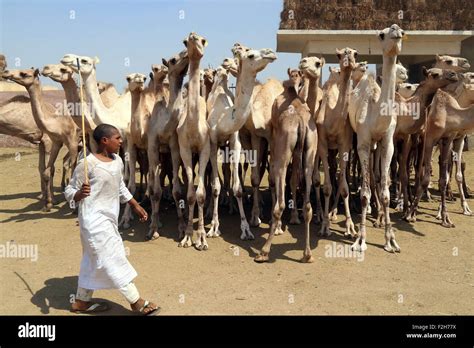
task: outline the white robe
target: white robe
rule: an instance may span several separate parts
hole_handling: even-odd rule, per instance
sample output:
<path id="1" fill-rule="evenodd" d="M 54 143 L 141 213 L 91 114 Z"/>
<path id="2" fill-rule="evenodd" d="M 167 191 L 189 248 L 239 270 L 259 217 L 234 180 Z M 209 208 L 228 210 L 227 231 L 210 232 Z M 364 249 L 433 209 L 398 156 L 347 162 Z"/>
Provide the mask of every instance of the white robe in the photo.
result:
<path id="1" fill-rule="evenodd" d="M 78 286 L 90 290 L 105 289 L 116 289 L 121 288 L 131 282 L 138 274 L 127 260 L 123 242 L 118 230 L 118 222 L 120 203 L 128 202 L 133 197 L 124 184 L 122 175 L 123 163 L 119 156 L 114 154 L 114 161 L 104 162 L 96 158 L 93 154 L 89 154 L 87 158 L 89 182 L 91 187 L 90 196 L 74 204 L 79 206 L 78 214 L 83 255 L 81 263 Z M 75 193 L 81 188 L 84 181 L 84 159 L 78 162 L 71 180 L 64 193 L 68 202 L 73 201 Z"/>

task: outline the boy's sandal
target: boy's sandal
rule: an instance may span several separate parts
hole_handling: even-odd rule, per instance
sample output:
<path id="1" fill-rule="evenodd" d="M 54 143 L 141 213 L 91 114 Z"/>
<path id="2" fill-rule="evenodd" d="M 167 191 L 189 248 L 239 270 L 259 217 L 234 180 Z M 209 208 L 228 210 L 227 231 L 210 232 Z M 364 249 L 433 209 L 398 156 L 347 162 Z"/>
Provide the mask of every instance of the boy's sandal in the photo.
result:
<path id="1" fill-rule="evenodd" d="M 157 307 L 146 313 L 145 314 L 145 309 L 148 308 L 152 308 L 150 302 L 146 300 L 145 301 L 143 307 L 140 308 L 139 312 L 147 316 L 154 316 L 158 314 L 161 310 L 161 307 Z"/>
<path id="2" fill-rule="evenodd" d="M 92 303 L 87 309 L 83 310 L 76 310 L 72 309 L 71 312 L 78 313 L 95 313 L 102 312 L 106 311 L 110 309 L 110 306 L 105 302 L 99 302 L 95 303 Z"/>

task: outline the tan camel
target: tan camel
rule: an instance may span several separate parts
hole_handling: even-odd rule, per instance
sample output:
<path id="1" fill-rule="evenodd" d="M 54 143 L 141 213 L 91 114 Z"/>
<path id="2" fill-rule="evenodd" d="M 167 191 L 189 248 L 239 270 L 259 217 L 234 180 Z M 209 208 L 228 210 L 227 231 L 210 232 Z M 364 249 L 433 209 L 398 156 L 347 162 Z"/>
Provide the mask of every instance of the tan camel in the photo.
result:
<path id="1" fill-rule="evenodd" d="M 204 53 L 204 47 L 207 46 L 207 40 L 193 31 L 183 42 L 187 48 L 189 61 L 189 84 L 188 91 L 176 131 L 177 131 L 180 154 L 185 168 L 188 182 L 187 199 L 189 211 L 188 222 L 184 238 L 180 241 L 179 246 L 188 247 L 192 245 L 194 208 L 197 200 L 198 206 L 198 223 L 197 238 L 195 244 L 196 249 L 201 250 L 208 250 L 208 245 L 206 239 L 206 233 L 204 227 L 204 216 L 203 211 L 205 200 L 204 175 L 210 154 L 210 145 L 209 126 L 206 119 L 206 106 L 205 99 L 200 96 L 200 71 L 199 66 Z M 199 158 L 198 183 L 197 192 L 194 187 L 194 180 L 192 158 L 193 153 L 198 154 Z"/>
<path id="2" fill-rule="evenodd" d="M 257 73 L 261 71 L 270 63 L 277 59 L 275 54 L 271 49 L 251 50 L 245 50 L 237 43 L 232 50 L 239 63 L 235 101 L 235 105 L 227 86 L 227 70 L 222 67 L 218 67 L 215 78 L 216 80 L 208 100 L 210 105 L 208 119 L 210 138 L 210 157 L 212 169 L 213 216 L 210 229 L 207 236 L 214 237 L 220 236 L 218 210 L 218 200 L 221 188 L 218 170 L 218 147 L 225 145 L 229 140 L 229 147 L 232 157 L 233 181 L 232 185 L 234 195 L 237 199 L 241 221 L 241 240 L 254 239 L 254 235 L 251 232 L 244 211 L 242 199 L 242 189 L 238 171 L 240 159 L 241 147 L 239 136 L 239 131 L 245 123 L 250 113 L 251 98 L 256 82 Z"/>
<path id="3" fill-rule="evenodd" d="M 268 262 L 272 240 L 277 231 L 281 229 L 281 217 L 285 207 L 285 191 L 286 173 L 291 159 L 292 165 L 292 176 L 291 181 L 292 191 L 296 191 L 296 187 L 301 183 L 300 177 L 304 174 L 305 182 L 304 215 L 305 225 L 305 247 L 301 261 L 307 263 L 314 262 L 310 246 L 310 232 L 309 228 L 312 216 L 312 210 L 310 200 L 311 183 L 313 174 L 317 140 L 317 131 L 314 123 L 311 135 L 307 135 L 309 122 L 312 118 L 310 108 L 298 94 L 298 90 L 304 74 L 300 71 L 288 69 L 289 80 L 283 81 L 284 92 L 277 97 L 273 103 L 271 124 L 272 138 L 270 145 L 271 158 L 270 165 L 270 184 L 273 188 L 272 196 L 274 196 L 273 215 L 269 236 L 259 255 L 254 258 L 256 262 Z M 304 66 L 307 82 L 319 80 L 322 63 L 318 58 L 312 57 L 300 62 L 300 66 Z M 304 96 L 311 101 L 314 97 L 314 88 L 317 94 L 318 85 L 311 84 Z M 311 64 L 318 60 L 318 66 Z"/>
<path id="4" fill-rule="evenodd" d="M 332 188 L 331 179 L 329 171 L 328 149 L 337 149 L 339 153 L 339 163 L 340 171 L 338 183 L 338 190 L 344 201 L 346 216 L 346 236 L 351 236 L 356 234 L 350 213 L 349 204 L 349 190 L 346 175 L 346 168 L 352 144 L 352 129 L 350 123 L 347 118 L 349 94 L 351 89 L 351 78 L 352 72 L 356 67 L 356 63 L 357 51 L 347 47 L 341 50 L 336 49 L 336 53 L 339 60 L 340 70 L 340 74 L 337 84 L 337 94 L 331 92 L 332 88 L 329 84 L 327 94 L 323 99 L 323 103 L 317 119 L 318 135 L 318 156 L 322 160 L 325 178 L 323 190 L 325 197 L 325 201 L 323 219 L 320 231 L 320 235 L 330 235 L 329 204 Z M 338 95 L 334 105 L 331 105 L 330 99 L 334 94 Z"/>
<path id="5" fill-rule="evenodd" d="M 160 161 L 160 153 L 167 152 L 171 153 L 173 175 L 172 182 L 172 193 L 176 204 L 178 219 L 178 238 L 183 238 L 186 227 L 183 214 L 184 208 L 184 201 L 182 197 L 180 179 L 178 173 L 181 161 L 176 130 L 183 105 L 183 80 L 187 72 L 189 62 L 187 50 L 183 51 L 167 60 L 162 60 L 163 65 L 152 65 L 155 88 L 157 92 L 155 105 L 153 109 L 148 132 L 148 159 L 150 167 L 148 185 L 148 190 L 152 208 L 151 220 L 149 230 L 146 236 L 148 241 L 159 237 L 158 229 L 161 224 L 159 220 L 159 207 L 162 195 L 162 189 L 158 169 L 164 165 Z M 169 90 L 165 83 L 166 75 L 169 81 Z"/>
<path id="6" fill-rule="evenodd" d="M 45 180 L 44 187 L 48 190 L 52 190 L 52 183 L 54 176 L 54 163 L 63 144 L 68 148 L 70 159 L 69 171 L 73 171 L 76 165 L 79 139 L 79 131 L 70 117 L 65 117 L 64 110 L 58 111 L 55 107 L 50 104 L 43 102 L 40 82 L 39 77 L 40 73 L 38 69 L 26 69 L 24 70 L 16 70 L 4 71 L 3 77 L 24 86 L 30 96 L 31 107 L 34 119 L 39 129 L 50 137 L 52 144 L 51 150 L 48 162 L 45 169 L 42 174 Z M 49 211 L 53 205 L 53 196 L 52 192 L 47 192 L 45 211 Z M 70 178 L 73 173 L 69 173 L 65 176 Z"/>
<path id="7" fill-rule="evenodd" d="M 396 94 L 395 97 L 397 117 L 397 122 L 394 137 L 394 141 L 402 141 L 402 145 L 401 158 L 399 162 L 399 176 L 403 198 L 403 210 L 405 216 L 408 211 L 408 173 L 408 162 L 412 139 L 411 135 L 420 132 L 426 121 L 426 109 L 431 102 L 434 94 L 438 89 L 446 86 L 458 80 L 456 74 L 451 70 L 445 70 L 434 68 L 428 70 L 423 66 L 423 73 L 426 79 L 421 82 L 414 95 L 410 99 L 405 99 Z"/>
<path id="8" fill-rule="evenodd" d="M 97 85 L 96 72 L 95 66 L 99 63 L 98 57 L 92 58 L 85 56 L 80 56 L 73 54 L 67 54 L 61 59 L 61 63 L 71 68 L 74 72 L 79 73 L 77 67 L 77 59 L 79 59 L 80 65 L 80 72 L 84 86 L 84 91 L 86 96 L 90 103 L 90 112 L 93 122 L 97 125 L 104 123 L 110 124 L 116 127 L 121 133 L 123 140 L 124 149 L 127 149 L 127 145 L 129 134 L 129 128 L 131 117 L 131 95 L 129 91 L 121 95 L 111 107 L 107 107 L 101 99 Z M 136 178 L 129 178 L 134 180 Z M 126 154 L 126 160 L 128 159 Z"/>
<path id="9" fill-rule="evenodd" d="M 474 104 L 464 108 L 460 107 L 456 99 L 447 92 L 439 88 L 434 97 L 428 113 L 424 144 L 423 163 L 423 173 L 421 179 L 421 183 L 417 189 L 416 196 L 407 219 L 411 222 L 415 222 L 418 204 L 422 194 L 427 188 L 430 182 L 431 162 L 431 158 L 434 146 L 439 141 L 441 141 L 440 156 L 440 179 L 441 201 L 441 214 L 442 226 L 447 227 L 455 227 L 449 217 L 446 206 L 446 189 L 448 174 L 447 166 L 448 162 L 448 157 L 451 153 L 452 141 L 457 137 L 471 133 L 474 129 Z"/>
<path id="10" fill-rule="evenodd" d="M 447 55 L 441 55 L 441 56 L 437 54 L 436 57 L 436 62 L 434 66 L 432 67 L 443 69 L 450 69 L 456 72 L 465 72 L 470 69 L 470 65 L 468 60 L 464 58 L 460 57 L 454 57 Z"/>
<path id="11" fill-rule="evenodd" d="M 155 89 L 153 84 L 145 88 L 146 76 L 138 73 L 127 75 L 128 89 L 131 94 L 131 117 L 129 138 L 127 143 L 127 147 L 129 174 L 128 189 L 133 195 L 136 190 L 136 186 L 135 173 L 137 160 L 140 153 L 147 158 L 147 153 L 148 141 L 147 137 L 151 115 L 155 102 Z M 129 223 L 132 217 L 132 213 L 130 205 L 126 205 L 120 224 L 125 229 L 131 227 Z M 148 187 L 146 178 L 145 182 Z"/>
<path id="12" fill-rule="evenodd" d="M 40 130 L 37 125 L 33 116 L 29 97 L 22 95 L 18 95 L 5 101 L 0 104 L 0 134 L 4 134 L 17 137 L 39 146 L 39 153 L 38 166 L 42 199 L 46 204 L 49 198 L 52 202 L 53 181 L 46 182 L 44 173 L 46 168 L 46 163 L 48 163 L 52 146 L 52 142 L 48 135 Z M 50 187 L 46 187 L 49 183 Z"/>
<path id="13" fill-rule="evenodd" d="M 120 95 L 115 88 L 115 86 L 111 83 L 100 81 L 98 81 L 97 85 L 101 98 L 103 102 L 106 107 L 111 107 L 117 100 L 120 96 Z"/>
<path id="14" fill-rule="evenodd" d="M 366 80 L 365 88 L 358 88 L 358 92 L 352 94 L 351 99 L 356 106 L 356 123 L 355 128 L 358 138 L 358 143 L 357 147 L 361 165 L 363 181 L 361 191 L 362 214 L 360 231 L 351 249 L 363 251 L 367 249 L 366 241 L 366 219 L 367 207 L 370 202 L 370 155 L 374 144 L 376 144 L 376 158 L 380 158 L 381 162 L 380 169 L 380 189 L 385 221 L 385 243 L 384 250 L 389 251 L 399 251 L 400 249 L 395 239 L 395 235 L 391 227 L 389 212 L 389 200 L 388 177 L 390 165 L 394 149 L 393 142 L 393 136 L 396 126 L 397 117 L 392 108 L 395 96 L 396 72 L 396 62 L 397 56 L 401 51 L 404 32 L 398 25 L 394 24 L 377 34 L 382 47 L 383 57 L 383 80 L 380 95 L 377 101 L 377 89 L 374 85 L 375 81 L 370 76 Z"/>

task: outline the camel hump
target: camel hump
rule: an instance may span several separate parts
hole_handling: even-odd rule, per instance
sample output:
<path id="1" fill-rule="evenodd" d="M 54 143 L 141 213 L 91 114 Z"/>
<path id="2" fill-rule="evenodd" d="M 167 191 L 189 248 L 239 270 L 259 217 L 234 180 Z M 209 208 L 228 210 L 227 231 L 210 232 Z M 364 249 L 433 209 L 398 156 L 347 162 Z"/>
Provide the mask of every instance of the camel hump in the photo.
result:
<path id="1" fill-rule="evenodd" d="M 16 95 L 9 99 L 1 103 L 0 102 L 0 106 L 2 106 L 6 105 L 10 103 L 30 103 L 30 99 L 29 97 L 25 95 L 19 94 L 20 95 Z"/>

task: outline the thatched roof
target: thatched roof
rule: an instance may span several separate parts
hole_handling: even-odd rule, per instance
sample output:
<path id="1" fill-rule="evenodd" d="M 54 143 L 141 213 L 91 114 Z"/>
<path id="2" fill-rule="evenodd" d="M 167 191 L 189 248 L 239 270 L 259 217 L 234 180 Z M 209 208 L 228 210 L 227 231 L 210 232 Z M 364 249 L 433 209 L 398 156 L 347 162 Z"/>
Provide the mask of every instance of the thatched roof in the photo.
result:
<path id="1" fill-rule="evenodd" d="M 284 0 L 284 8 L 281 15 L 280 29 L 291 29 L 295 30 L 302 29 L 347 30 L 375 30 L 383 28 L 395 23 L 406 30 L 474 30 L 474 8 L 472 0 Z"/>

